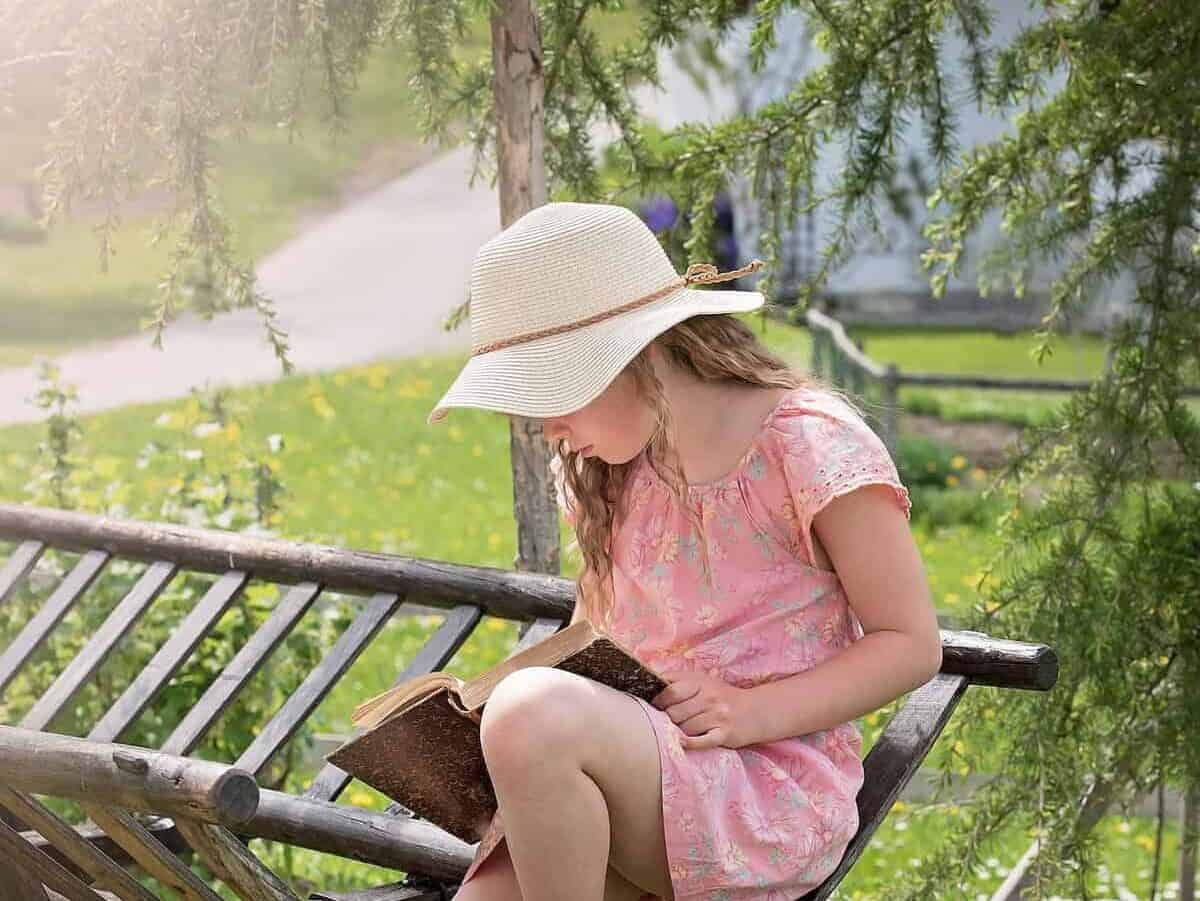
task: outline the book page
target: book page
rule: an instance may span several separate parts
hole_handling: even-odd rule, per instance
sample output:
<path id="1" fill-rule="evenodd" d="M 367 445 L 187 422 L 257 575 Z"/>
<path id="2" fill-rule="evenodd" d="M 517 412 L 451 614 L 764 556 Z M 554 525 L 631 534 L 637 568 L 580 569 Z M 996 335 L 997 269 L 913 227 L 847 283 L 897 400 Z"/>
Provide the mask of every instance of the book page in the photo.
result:
<path id="1" fill-rule="evenodd" d="M 452 674 L 442 671 L 435 671 L 407 681 L 371 698 L 357 706 L 352 713 L 352 725 L 362 728 L 369 728 L 383 721 L 392 715 L 403 711 L 443 687 L 450 689 L 451 693 L 460 691 L 463 684 L 460 679 Z"/>

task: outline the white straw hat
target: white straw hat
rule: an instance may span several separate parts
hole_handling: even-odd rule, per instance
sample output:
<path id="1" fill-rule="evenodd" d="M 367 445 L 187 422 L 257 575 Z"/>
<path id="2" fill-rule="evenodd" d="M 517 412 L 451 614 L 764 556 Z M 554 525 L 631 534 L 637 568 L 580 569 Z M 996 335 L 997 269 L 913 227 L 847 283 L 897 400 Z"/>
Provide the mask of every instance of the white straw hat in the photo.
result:
<path id="1" fill-rule="evenodd" d="M 732 272 L 720 273 L 710 264 L 695 264 L 681 277 L 653 233 L 632 210 L 618 205 L 555 201 L 533 209 L 483 245 L 475 257 L 470 278 L 470 317 L 472 356 L 429 416 L 430 424 L 442 419 L 451 407 L 473 407 L 534 418 L 546 418 L 571 413 L 593 400 L 652 339 L 681 321 L 694 315 L 750 311 L 763 305 L 763 295 L 757 291 L 699 290 L 690 286 L 726 281 L 761 268 L 760 260 Z"/>

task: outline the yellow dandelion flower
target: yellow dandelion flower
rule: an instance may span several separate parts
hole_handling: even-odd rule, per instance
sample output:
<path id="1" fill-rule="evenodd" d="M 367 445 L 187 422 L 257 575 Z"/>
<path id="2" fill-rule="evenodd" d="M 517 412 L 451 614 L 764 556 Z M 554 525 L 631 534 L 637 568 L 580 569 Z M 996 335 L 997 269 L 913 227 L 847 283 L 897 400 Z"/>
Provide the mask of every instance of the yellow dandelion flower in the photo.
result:
<path id="1" fill-rule="evenodd" d="M 958 604 L 961 599 L 959 594 L 954 592 L 948 592 L 943 597 L 943 602 L 948 605 L 952 606 Z"/>
<path id="2" fill-rule="evenodd" d="M 430 445 L 426 444 L 419 444 L 417 448 L 417 454 L 424 456 L 430 456 L 432 453 L 432 449 Z"/>
<path id="3" fill-rule="evenodd" d="M 231 422 L 227 424 L 225 431 L 225 436 L 228 441 L 232 442 L 237 441 L 240 436 L 240 429 L 237 423 Z"/>
<path id="4" fill-rule="evenodd" d="M 936 461 L 928 461 L 926 464 L 926 468 L 928 472 L 935 472 L 937 469 L 937 465 Z"/>
<path id="5" fill-rule="evenodd" d="M 1134 840 L 1135 843 L 1144 850 L 1148 852 L 1153 850 L 1155 844 L 1154 840 L 1151 836 L 1144 834 L 1139 834 Z"/>
<path id="6" fill-rule="evenodd" d="M 447 435 L 452 442 L 461 442 L 463 439 L 465 434 L 459 425 L 450 425 L 447 430 Z"/>
<path id="7" fill-rule="evenodd" d="M 964 455 L 959 454 L 952 457 L 951 462 L 951 467 L 956 470 L 963 470 L 967 465 L 967 460 Z"/>
<path id="8" fill-rule="evenodd" d="M 377 391 L 382 389 L 386 386 L 388 379 L 388 370 L 386 366 L 380 365 L 375 365 L 366 369 L 365 373 L 367 385 L 369 389 Z"/>
<path id="9" fill-rule="evenodd" d="M 984 480 L 987 476 L 987 471 L 979 467 L 975 467 L 971 469 L 971 476 L 977 480 Z"/>
<path id="10" fill-rule="evenodd" d="M 958 485 L 960 480 L 957 476 L 953 474 L 949 474 L 946 478 L 946 484 L 951 487 L 954 487 Z"/>
<path id="11" fill-rule="evenodd" d="M 360 790 L 352 792 L 349 797 L 350 802 L 356 806 L 361 807 L 370 807 L 373 803 L 374 799 L 369 793 Z"/>
<path id="12" fill-rule="evenodd" d="M 476 457 L 480 457 L 484 455 L 484 450 L 482 446 L 478 444 L 472 445 L 471 451 L 472 455 Z"/>
<path id="13" fill-rule="evenodd" d="M 495 549 L 502 543 L 502 536 L 495 532 L 491 532 L 487 538 L 487 542 L 490 549 Z"/>
<path id="14" fill-rule="evenodd" d="M 336 412 L 332 406 L 322 394 L 314 394 L 311 399 L 311 404 L 314 411 L 322 418 L 327 420 L 336 417 Z"/>

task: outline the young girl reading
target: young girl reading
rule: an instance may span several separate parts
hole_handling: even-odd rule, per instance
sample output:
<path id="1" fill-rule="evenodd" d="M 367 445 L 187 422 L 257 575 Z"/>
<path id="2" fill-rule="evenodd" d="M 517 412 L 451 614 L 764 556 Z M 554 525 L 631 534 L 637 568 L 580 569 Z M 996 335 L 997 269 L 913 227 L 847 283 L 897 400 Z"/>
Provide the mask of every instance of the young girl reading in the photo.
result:
<path id="1" fill-rule="evenodd" d="M 583 556 L 575 612 L 617 638 L 669 683 L 651 703 L 551 667 L 531 667 L 505 676 L 484 707 L 481 736 L 499 807 L 456 896 L 457 901 L 650 898 L 783 901 L 804 895 L 834 869 L 858 826 L 856 795 L 863 782 L 860 735 L 852 720 L 919 686 L 938 670 L 942 650 L 925 574 L 908 525 L 909 497 L 884 446 L 851 404 L 832 389 L 789 369 L 733 314 L 762 306 L 760 292 L 701 288 L 755 270 L 759 263 L 725 274 L 704 263 L 679 276 L 653 233 L 629 209 L 604 204 L 548 203 L 524 216 L 480 248 L 470 276 L 472 355 L 429 419 L 442 420 L 452 407 L 476 407 L 537 420 L 551 445 L 559 499 Z"/>

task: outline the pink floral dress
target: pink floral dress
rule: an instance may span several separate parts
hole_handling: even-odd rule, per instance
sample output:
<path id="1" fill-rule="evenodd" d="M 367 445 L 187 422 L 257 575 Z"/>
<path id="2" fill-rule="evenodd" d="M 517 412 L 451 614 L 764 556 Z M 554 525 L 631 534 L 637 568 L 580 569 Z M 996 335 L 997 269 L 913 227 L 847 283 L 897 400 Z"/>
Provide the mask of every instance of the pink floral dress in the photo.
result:
<path id="1" fill-rule="evenodd" d="M 743 688 L 782 678 L 816 666 L 862 636 L 862 628 L 848 603 L 837 573 L 816 567 L 810 528 L 815 515 L 832 499 L 869 483 L 887 484 L 904 513 L 909 514 L 910 499 L 882 442 L 851 406 L 814 386 L 788 392 L 769 415 L 736 468 L 720 480 L 689 487 L 690 499 L 701 511 L 712 579 L 704 578 L 698 539 L 686 515 L 643 452 L 626 482 L 622 518 L 613 537 L 614 615 L 603 626 L 653 668 L 702 670 Z M 674 898 L 716 901 L 791 901 L 820 883 L 836 867 L 858 826 L 856 796 L 863 782 L 860 733 L 853 722 L 801 736 L 738 748 L 682 749 L 682 731 L 663 710 L 639 700 L 654 731 L 660 751 L 663 821 Z M 463 881 L 468 881 L 504 834 L 498 813 Z M 560 502 L 570 511 L 559 479 Z"/>

